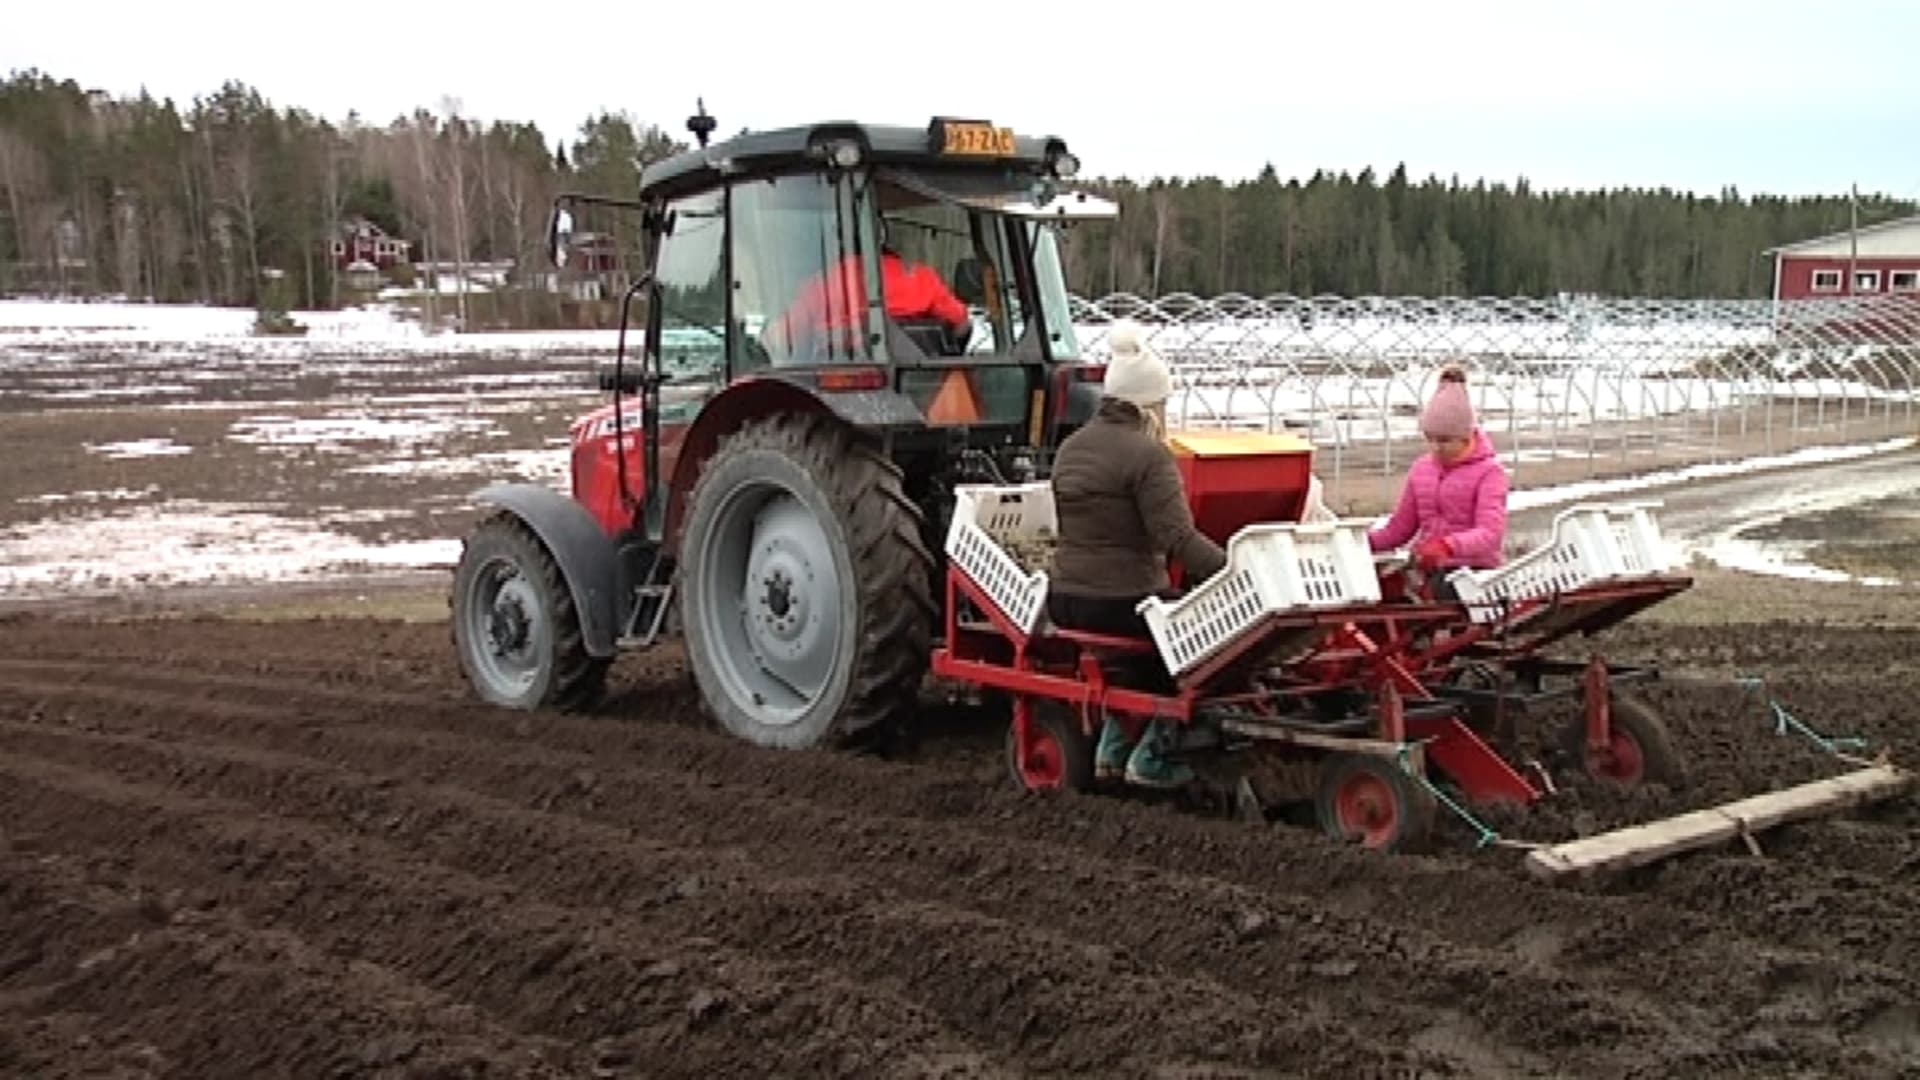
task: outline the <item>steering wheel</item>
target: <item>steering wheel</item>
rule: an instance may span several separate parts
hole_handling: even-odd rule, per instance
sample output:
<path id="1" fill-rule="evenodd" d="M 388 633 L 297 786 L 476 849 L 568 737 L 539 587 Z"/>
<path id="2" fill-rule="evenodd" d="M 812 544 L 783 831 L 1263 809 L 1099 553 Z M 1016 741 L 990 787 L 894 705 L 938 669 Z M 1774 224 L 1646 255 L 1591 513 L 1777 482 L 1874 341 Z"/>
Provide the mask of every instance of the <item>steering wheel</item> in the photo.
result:
<path id="1" fill-rule="evenodd" d="M 896 319 L 895 323 L 925 354 L 943 356 L 957 356 L 964 355 L 974 327 L 970 321 L 962 331 L 957 331 L 947 323 L 937 319 L 914 318 L 910 319 Z"/>

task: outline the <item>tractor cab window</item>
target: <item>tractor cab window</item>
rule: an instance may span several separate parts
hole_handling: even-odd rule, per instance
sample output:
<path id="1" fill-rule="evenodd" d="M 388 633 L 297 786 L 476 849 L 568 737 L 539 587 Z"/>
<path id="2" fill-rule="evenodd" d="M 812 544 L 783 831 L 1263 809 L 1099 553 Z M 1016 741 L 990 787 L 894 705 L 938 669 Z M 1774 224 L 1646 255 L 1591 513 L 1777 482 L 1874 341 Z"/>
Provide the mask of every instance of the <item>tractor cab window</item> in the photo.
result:
<path id="1" fill-rule="evenodd" d="M 922 273 L 929 271 L 967 308 L 974 322 L 965 344 L 968 355 L 996 351 L 996 340 L 1019 340 L 1021 323 L 1020 296 L 1005 226 L 996 216 L 932 194 L 925 187 L 882 180 L 875 183 L 884 245 L 908 267 L 922 267 Z M 932 313 L 901 313 L 894 318 L 930 355 L 945 352 Z M 899 311 L 904 298 L 889 298 L 889 311 Z"/>
<path id="2" fill-rule="evenodd" d="M 1057 359 L 1078 357 L 1055 223 L 1034 220 L 1032 207 L 1044 205 L 1058 193 L 1032 176 L 1011 170 L 935 167 L 886 167 L 877 174 L 876 187 L 889 241 L 911 261 L 921 262 L 942 275 L 975 315 L 975 326 L 966 350 L 970 354 L 988 353 L 1038 360 L 1043 326 L 1048 354 Z"/>
<path id="3" fill-rule="evenodd" d="M 718 377 L 724 369 L 726 296 L 723 253 L 724 225 L 721 192 L 715 191 L 689 196 L 668 205 L 670 228 L 660 239 L 655 265 L 656 300 L 659 310 L 661 371 L 669 381 L 686 382 Z"/>
<path id="4" fill-rule="evenodd" d="M 898 257 L 905 267 L 932 276 L 967 308 L 973 324 L 966 338 L 966 353 L 992 352 L 997 334 L 1019 325 L 1018 294 L 1009 271 L 1011 262 L 1002 225 L 992 216 L 883 182 L 878 184 L 884 250 Z M 939 319 L 930 311 L 902 311 L 903 307 L 926 296 L 887 296 L 888 313 L 930 355 L 948 352 L 939 330 Z"/>
<path id="5" fill-rule="evenodd" d="M 864 175 L 849 174 L 836 177 L 808 172 L 742 181 L 731 188 L 731 231 L 734 316 L 741 329 L 731 363 L 734 376 L 764 368 L 869 362 L 873 360 L 871 310 L 879 304 L 875 221 Z"/>

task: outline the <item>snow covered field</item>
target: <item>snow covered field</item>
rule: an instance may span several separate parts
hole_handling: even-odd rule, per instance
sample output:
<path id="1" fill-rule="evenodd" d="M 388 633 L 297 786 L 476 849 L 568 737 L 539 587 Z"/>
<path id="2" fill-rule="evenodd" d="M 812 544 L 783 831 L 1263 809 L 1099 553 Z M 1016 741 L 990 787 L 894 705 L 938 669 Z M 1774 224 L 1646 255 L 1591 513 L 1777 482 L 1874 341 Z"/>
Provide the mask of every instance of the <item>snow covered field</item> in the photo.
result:
<path id="1" fill-rule="evenodd" d="M 519 478 L 566 487 L 565 423 L 600 399 L 591 374 L 614 349 L 613 332 L 430 335 L 387 308 L 293 315 L 311 329 L 305 338 L 252 337 L 253 312 L 145 304 L 0 301 L 0 437 L 14 466 L 0 482 L 0 599 L 107 594 L 149 587 L 270 582 L 450 567 L 471 512 L 466 496 L 487 480 Z M 1912 445 L 1914 390 L 1883 352 L 1854 357 L 1859 362 L 1783 371 L 1780 350 L 1718 360 L 1729 348 L 1763 345 L 1762 328 L 1723 318 L 1624 326 L 1504 322 L 1473 316 L 1421 322 L 1367 312 L 1284 321 L 1268 312 L 1258 318 L 1153 325 L 1153 341 L 1177 365 L 1183 386 L 1172 407 L 1176 423 L 1295 429 L 1331 451 L 1322 467 L 1351 469 L 1360 456 L 1397 470 L 1388 441 L 1415 437 L 1415 416 L 1441 360 L 1469 356 L 1484 421 L 1517 471 L 1516 510 L 1848 455 L 1887 454 Z M 1720 425 L 1780 428 L 1770 456 L 1742 450 L 1717 462 L 1664 471 L 1657 451 L 1674 429 L 1629 430 L 1634 423 L 1688 417 L 1684 438 L 1713 440 Z M 1775 573 L 1812 572 L 1728 527 L 1681 541 L 1717 562 Z M 1637 475 L 1527 486 L 1555 463 L 1582 463 L 1596 453 L 1599 432 Z M 1836 416 L 1869 417 L 1879 436 L 1795 450 L 1793 431 Z M 1091 356 L 1104 354 L 1102 319 L 1078 328 Z M 1826 503 L 1846 504 L 1848 492 L 1826 492 Z"/>

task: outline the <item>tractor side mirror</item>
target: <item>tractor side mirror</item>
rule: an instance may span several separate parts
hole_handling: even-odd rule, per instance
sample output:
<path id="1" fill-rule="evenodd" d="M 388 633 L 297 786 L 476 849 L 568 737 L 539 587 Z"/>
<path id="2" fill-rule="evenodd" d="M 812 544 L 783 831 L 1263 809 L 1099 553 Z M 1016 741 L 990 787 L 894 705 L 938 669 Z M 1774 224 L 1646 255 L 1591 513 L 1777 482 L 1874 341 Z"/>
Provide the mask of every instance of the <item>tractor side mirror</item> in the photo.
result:
<path id="1" fill-rule="evenodd" d="M 548 234 L 548 254 L 553 267 L 562 268 L 566 265 L 568 247 L 571 243 L 574 225 L 571 212 L 563 207 L 556 207 L 549 221 Z"/>
<path id="2" fill-rule="evenodd" d="M 981 263 L 977 258 L 967 257 L 956 262 L 953 272 L 953 292 L 964 303 L 974 306 L 984 305 L 986 300 L 984 276 Z"/>

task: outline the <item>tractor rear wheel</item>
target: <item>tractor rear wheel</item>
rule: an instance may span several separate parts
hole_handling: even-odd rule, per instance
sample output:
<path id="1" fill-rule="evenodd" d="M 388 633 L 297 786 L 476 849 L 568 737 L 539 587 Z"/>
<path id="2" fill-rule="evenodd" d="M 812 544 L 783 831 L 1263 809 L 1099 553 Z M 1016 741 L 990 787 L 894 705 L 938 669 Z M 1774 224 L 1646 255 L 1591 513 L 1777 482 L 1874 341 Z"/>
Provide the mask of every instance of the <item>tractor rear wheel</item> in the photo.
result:
<path id="1" fill-rule="evenodd" d="M 467 678 L 482 700 L 519 710 L 551 706 L 567 710 L 590 709 L 601 697 L 610 660 L 588 654 L 571 592 L 552 556 L 533 531 L 511 513 L 498 513 L 484 520 L 466 540 L 452 582 L 450 623 L 457 654 Z"/>
<path id="2" fill-rule="evenodd" d="M 679 600 L 689 661 L 709 710 L 725 730 L 755 745 L 791 749 L 871 741 L 897 732 L 912 712 L 927 667 L 936 615 L 932 590 L 932 558 L 921 536 L 922 514 L 903 492 L 901 473 L 893 463 L 835 418 L 808 414 L 755 420 L 726 440 L 707 462 L 692 493 L 681 544 Z"/>

